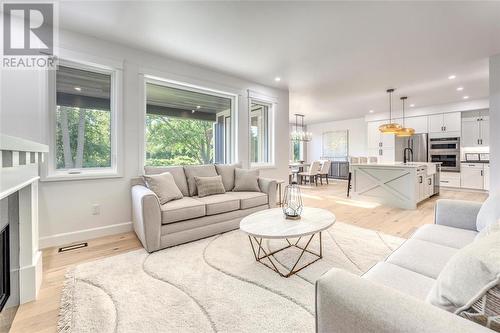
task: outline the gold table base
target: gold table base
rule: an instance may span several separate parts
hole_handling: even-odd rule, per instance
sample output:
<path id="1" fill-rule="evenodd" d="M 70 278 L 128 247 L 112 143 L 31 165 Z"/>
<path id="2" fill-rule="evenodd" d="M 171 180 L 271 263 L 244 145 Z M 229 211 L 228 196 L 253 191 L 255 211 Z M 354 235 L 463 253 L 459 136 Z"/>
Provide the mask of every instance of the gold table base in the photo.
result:
<path id="1" fill-rule="evenodd" d="M 288 244 L 287 246 L 268 253 L 262 246 L 263 238 L 259 238 L 252 236 L 248 236 L 256 262 L 259 262 L 277 273 L 281 276 L 287 278 L 293 275 L 322 258 L 322 233 L 320 232 L 311 235 L 308 239 L 306 245 L 302 247 L 298 245 L 302 237 L 299 237 L 295 243 L 290 242 L 289 238 L 285 238 Z M 293 247 L 302 250 L 295 263 L 291 269 L 282 271 L 278 268 L 276 264 L 279 264 L 274 256 L 275 254 Z M 308 249 L 308 248 L 315 235 L 319 235 L 319 253 L 316 253 Z M 315 256 L 316 258 L 298 268 L 297 267 L 302 257 L 306 252 Z M 260 255 L 262 251 L 263 255 Z"/>

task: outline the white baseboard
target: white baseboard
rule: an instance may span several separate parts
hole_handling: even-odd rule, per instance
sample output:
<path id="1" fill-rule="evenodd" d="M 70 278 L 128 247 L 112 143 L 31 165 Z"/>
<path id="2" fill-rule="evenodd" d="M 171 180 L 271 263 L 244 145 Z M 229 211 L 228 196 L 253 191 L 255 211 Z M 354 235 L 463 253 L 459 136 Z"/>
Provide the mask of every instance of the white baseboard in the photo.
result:
<path id="1" fill-rule="evenodd" d="M 83 241 L 100 237 L 116 234 L 128 232 L 132 230 L 132 222 L 121 223 L 112 225 L 94 228 L 65 233 L 62 233 L 44 237 L 40 237 L 39 241 L 39 245 L 40 249 L 70 244 L 76 242 Z"/>
<path id="2" fill-rule="evenodd" d="M 21 266 L 19 270 L 20 298 L 20 305 L 37 299 L 38 293 L 41 285 L 42 279 L 42 255 L 41 251 L 37 251 L 33 258 L 33 265 L 22 267 Z"/>

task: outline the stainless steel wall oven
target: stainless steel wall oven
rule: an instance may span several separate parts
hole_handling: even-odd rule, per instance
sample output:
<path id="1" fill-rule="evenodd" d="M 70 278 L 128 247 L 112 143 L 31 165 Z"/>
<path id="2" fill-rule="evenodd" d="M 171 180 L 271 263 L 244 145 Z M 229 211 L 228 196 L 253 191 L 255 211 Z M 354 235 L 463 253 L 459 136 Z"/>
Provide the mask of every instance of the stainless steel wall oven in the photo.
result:
<path id="1" fill-rule="evenodd" d="M 456 137 L 449 138 L 429 138 L 429 162 L 441 162 L 441 170 L 447 172 L 460 172 L 460 138 Z"/>

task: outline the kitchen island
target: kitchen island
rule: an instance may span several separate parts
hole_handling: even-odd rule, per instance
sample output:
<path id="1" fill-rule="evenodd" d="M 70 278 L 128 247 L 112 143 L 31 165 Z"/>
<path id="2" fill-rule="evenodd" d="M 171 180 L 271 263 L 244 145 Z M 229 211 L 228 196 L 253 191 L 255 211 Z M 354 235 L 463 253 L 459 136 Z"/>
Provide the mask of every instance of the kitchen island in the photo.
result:
<path id="1" fill-rule="evenodd" d="M 416 209 L 418 203 L 434 195 L 439 193 L 440 163 L 411 162 L 409 163 L 395 162 L 393 163 L 361 164 L 351 164 L 352 180 L 352 198 L 358 200 L 365 200 L 375 202 L 386 205 L 406 209 Z"/>

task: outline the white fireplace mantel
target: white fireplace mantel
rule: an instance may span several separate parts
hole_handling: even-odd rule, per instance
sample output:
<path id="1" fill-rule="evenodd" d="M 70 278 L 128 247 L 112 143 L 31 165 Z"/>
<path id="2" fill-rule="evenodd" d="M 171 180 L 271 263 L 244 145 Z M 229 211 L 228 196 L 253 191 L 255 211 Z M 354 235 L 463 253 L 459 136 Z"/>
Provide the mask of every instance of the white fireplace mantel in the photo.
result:
<path id="1" fill-rule="evenodd" d="M 20 303 L 25 303 L 36 299 L 42 280 L 42 258 L 38 243 L 39 236 L 38 231 L 38 194 L 39 164 L 44 160 L 44 153 L 48 153 L 48 146 L 35 142 L 11 136 L 0 134 L 0 200 L 14 193 L 19 191 L 19 271 Z"/>

